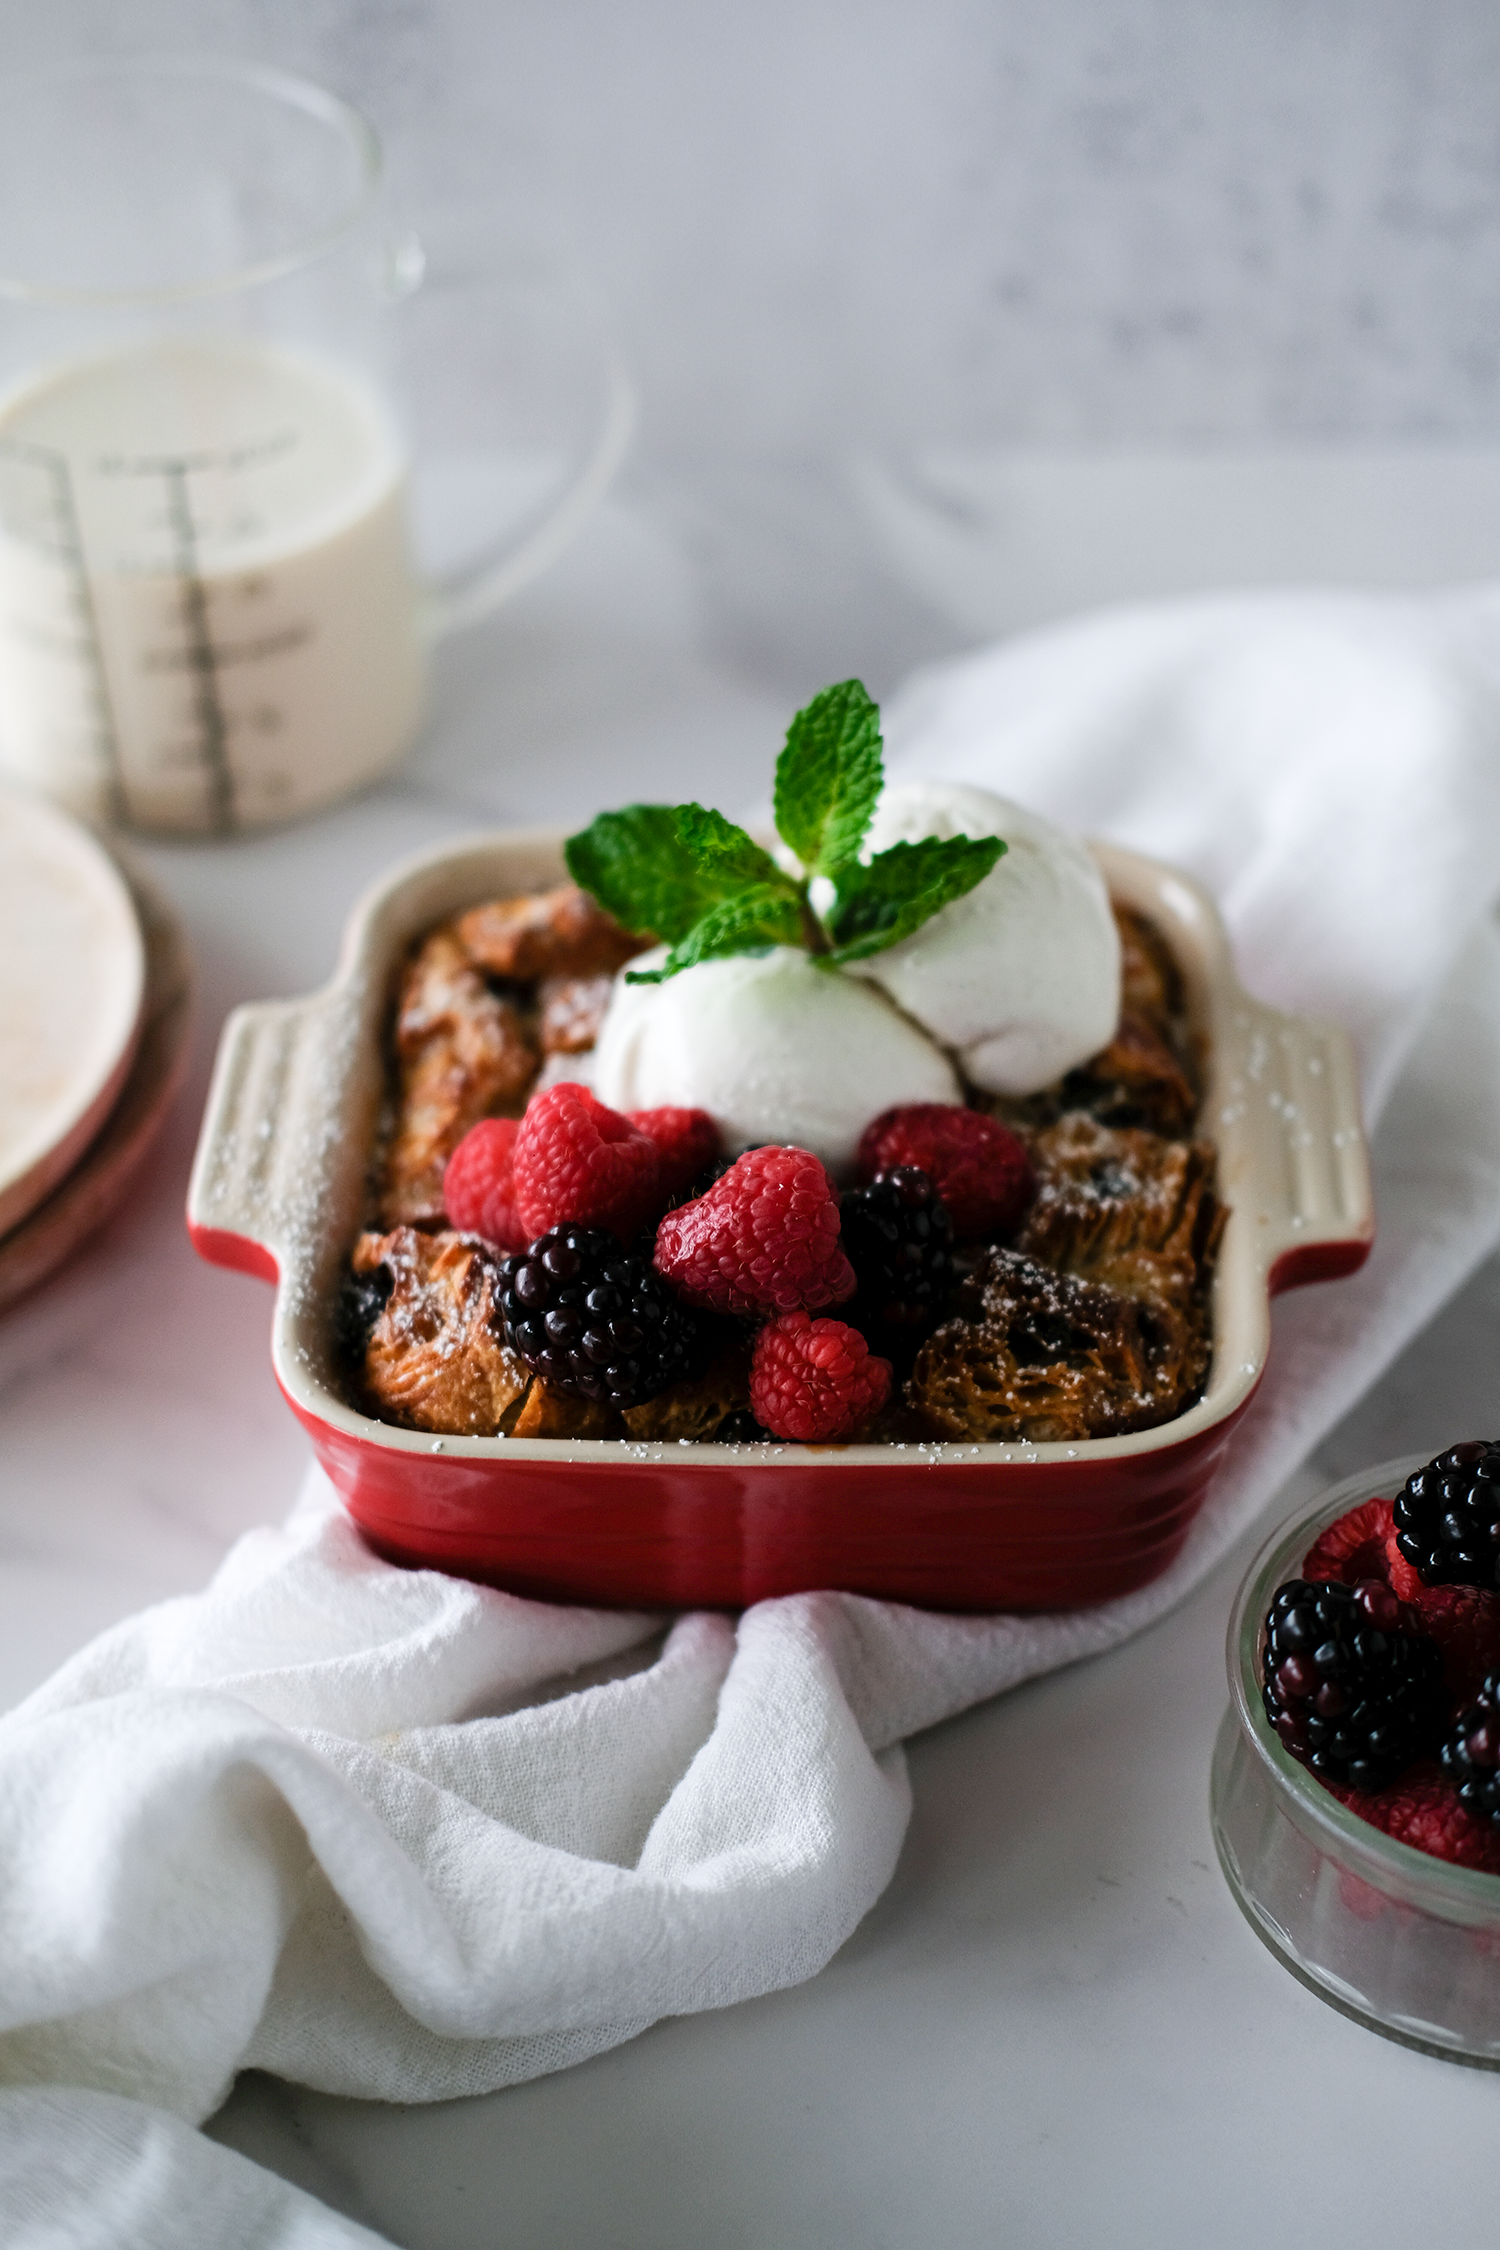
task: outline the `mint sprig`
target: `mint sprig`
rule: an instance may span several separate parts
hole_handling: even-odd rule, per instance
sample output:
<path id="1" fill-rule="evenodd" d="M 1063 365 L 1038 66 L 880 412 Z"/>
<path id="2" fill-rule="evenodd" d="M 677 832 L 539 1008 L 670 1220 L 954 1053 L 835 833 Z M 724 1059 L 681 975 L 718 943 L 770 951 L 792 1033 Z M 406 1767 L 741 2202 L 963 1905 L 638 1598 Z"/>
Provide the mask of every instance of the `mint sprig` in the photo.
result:
<path id="1" fill-rule="evenodd" d="M 832 960 L 840 964 L 865 958 L 907 938 L 943 906 L 966 893 L 987 875 L 1007 848 L 998 838 L 972 839 L 961 837 L 949 840 L 926 838 L 913 843 L 899 842 L 864 865 L 857 862 L 843 872 L 827 925 L 833 942 Z"/>
<path id="2" fill-rule="evenodd" d="M 883 760 L 878 708 L 859 681 L 851 680 L 826 688 L 793 719 L 776 769 L 774 814 L 777 831 L 809 873 L 833 876 L 856 860 L 883 784 Z"/>
<path id="3" fill-rule="evenodd" d="M 638 804 L 598 816 L 587 829 L 567 839 L 564 857 L 572 879 L 630 932 L 654 934 L 672 944 L 681 940 L 727 894 L 701 867 L 681 830 L 683 817 L 702 808 Z"/>
<path id="4" fill-rule="evenodd" d="M 803 941 L 804 931 L 800 903 L 796 896 L 767 885 L 753 885 L 711 909 L 671 951 L 659 969 L 652 971 L 627 971 L 627 982 L 658 983 L 699 962 L 764 951 L 778 945 L 797 945 Z"/>
<path id="5" fill-rule="evenodd" d="M 716 887 L 725 899 L 750 886 L 763 886 L 792 895 L 797 891 L 796 883 L 750 835 L 719 813 L 693 803 L 676 808 L 679 837 L 692 858 L 703 882 Z"/>
<path id="6" fill-rule="evenodd" d="M 984 878 L 1007 849 L 999 838 L 928 839 L 894 846 L 863 861 L 859 856 L 884 780 L 878 709 L 860 682 L 851 679 L 823 690 L 792 721 L 776 770 L 774 805 L 777 832 L 801 865 L 801 877 L 787 872 L 746 831 L 702 805 L 633 805 L 599 816 L 564 845 L 568 871 L 626 930 L 664 940 L 671 950 L 657 970 L 627 972 L 628 981 L 657 983 L 701 962 L 801 945 L 830 971 L 895 945 Z M 812 884 L 820 877 L 833 891 L 822 914 L 812 904 Z"/>

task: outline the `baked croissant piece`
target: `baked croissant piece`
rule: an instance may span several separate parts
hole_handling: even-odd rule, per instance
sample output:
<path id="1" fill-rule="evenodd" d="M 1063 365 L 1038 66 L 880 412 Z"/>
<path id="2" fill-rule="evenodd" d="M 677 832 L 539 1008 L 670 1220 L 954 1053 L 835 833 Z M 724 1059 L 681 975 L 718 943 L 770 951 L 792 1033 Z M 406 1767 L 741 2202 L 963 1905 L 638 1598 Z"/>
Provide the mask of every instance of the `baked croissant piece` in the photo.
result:
<path id="1" fill-rule="evenodd" d="M 429 1234 L 406 1226 L 383 1235 L 367 1231 L 357 1240 L 351 1263 L 356 1277 L 384 1272 L 391 1290 L 366 1342 L 362 1368 L 364 1387 L 381 1418 L 415 1429 L 463 1435 L 494 1435 L 513 1419 L 531 1383 L 531 1372 L 503 1339 L 496 1306 L 497 1263 L 480 1242 L 451 1232 Z"/>
<path id="2" fill-rule="evenodd" d="M 959 1295 L 956 1317 L 942 1324 L 917 1356 L 909 1397 L 934 1432 L 979 1441 L 1063 1441 L 1148 1428 L 1179 1414 L 1203 1385 L 1211 1354 L 1206 1285 L 1224 1216 L 1213 1192 L 1214 1151 L 1205 1143 L 1171 1141 L 1141 1130 L 1113 1130 L 1087 1114 L 1070 1113 L 1030 1142 L 1038 1190 L 1014 1250 L 991 1250 Z"/>
<path id="3" fill-rule="evenodd" d="M 916 1356 L 908 1398 L 932 1433 L 951 1440 L 1056 1442 L 1121 1434 L 1163 1420 L 1174 1408 L 1163 1404 L 1137 1305 L 1122 1293 L 1054 1271 L 1010 1249 L 993 1248 L 960 1294 L 960 1314 L 940 1325 Z"/>
<path id="4" fill-rule="evenodd" d="M 1225 1216 L 1214 1193 L 1215 1152 L 1206 1142 L 1167 1139 L 1139 1129 L 1112 1129 L 1088 1114 L 1071 1113 L 1033 1137 L 1029 1145 L 1037 1190 L 1016 1245 L 1026 1254 L 1056 1268 L 1186 1314 L 1203 1305 L 1203 1279 L 1218 1243 Z"/>
<path id="5" fill-rule="evenodd" d="M 493 993 L 451 932 L 443 928 L 426 939 L 405 970 L 398 1001 L 394 1040 L 398 1084 L 396 1122 L 387 1150 L 379 1213 L 386 1226 L 442 1223 L 442 1179 L 448 1158 L 468 1128 L 487 1115 L 521 1115 L 540 1065 L 540 1052 L 515 1003 Z"/>
<path id="6" fill-rule="evenodd" d="M 411 954 L 399 986 L 394 1022 L 395 1110 L 377 1199 L 383 1225 L 443 1225 L 442 1178 L 448 1158 L 469 1128 L 487 1116 L 520 1116 L 538 1077 L 544 1054 L 585 1052 L 595 1041 L 615 971 L 650 941 L 627 934 L 583 892 L 568 884 L 548 892 L 480 905 L 459 914 L 427 935 Z"/>
<path id="7" fill-rule="evenodd" d="M 578 978 L 611 975 L 653 940 L 627 934 L 588 894 L 569 884 L 547 892 L 485 903 L 456 916 L 450 928 L 469 958 L 487 974 L 515 982 L 554 977 Z"/>

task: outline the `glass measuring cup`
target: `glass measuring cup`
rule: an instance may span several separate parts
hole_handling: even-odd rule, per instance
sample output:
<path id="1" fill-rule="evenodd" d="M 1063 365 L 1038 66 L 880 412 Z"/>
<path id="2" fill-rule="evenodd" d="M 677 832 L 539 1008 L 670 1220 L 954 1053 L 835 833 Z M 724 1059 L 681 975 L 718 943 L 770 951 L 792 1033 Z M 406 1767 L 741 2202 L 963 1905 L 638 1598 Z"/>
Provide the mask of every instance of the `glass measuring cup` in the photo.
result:
<path id="1" fill-rule="evenodd" d="M 551 560 L 615 473 L 632 425 L 630 388 L 603 331 L 530 275 L 505 275 L 491 256 L 434 294 L 414 239 L 394 233 L 382 206 L 380 143 L 364 117 L 322 89 L 255 65 L 175 59 L 92 64 L 0 83 L 0 771 L 92 817 L 159 831 L 221 834 L 296 817 L 361 785 L 399 757 L 418 731 L 432 635 L 482 614 Z M 422 391 L 473 361 L 477 395 L 437 415 L 469 441 L 446 462 L 449 509 L 465 521 L 460 562 L 437 584 L 421 581 L 409 546 L 410 487 L 435 416 Z M 492 379 L 498 335 L 530 342 Z M 410 348 L 426 296 L 429 365 Z"/>

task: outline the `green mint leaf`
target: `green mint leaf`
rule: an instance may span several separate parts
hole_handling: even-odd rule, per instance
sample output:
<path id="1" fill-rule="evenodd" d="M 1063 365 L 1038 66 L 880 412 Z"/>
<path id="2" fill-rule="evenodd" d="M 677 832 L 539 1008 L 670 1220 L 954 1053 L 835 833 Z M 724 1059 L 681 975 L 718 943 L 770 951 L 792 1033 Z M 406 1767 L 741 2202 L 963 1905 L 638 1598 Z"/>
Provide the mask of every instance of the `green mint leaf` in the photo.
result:
<path id="1" fill-rule="evenodd" d="M 626 972 L 627 982 L 659 982 L 699 963 L 760 951 L 776 945 L 799 945 L 804 935 L 800 900 L 794 888 L 757 885 L 741 891 L 712 908 L 673 949 L 658 971 Z"/>
<path id="2" fill-rule="evenodd" d="M 837 964 L 865 958 L 905 939 L 944 906 L 969 892 L 989 873 L 1007 848 L 999 838 L 945 840 L 930 837 L 915 843 L 899 843 L 864 865 L 857 863 L 842 870 L 838 879 L 838 896 L 827 923 L 834 945 L 832 960 Z"/>
<path id="3" fill-rule="evenodd" d="M 627 971 L 628 982 L 657 983 L 695 964 L 783 945 L 801 946 L 827 969 L 865 958 L 905 939 L 937 911 L 981 882 L 1007 848 L 998 838 L 929 839 L 896 846 L 863 865 L 858 858 L 883 782 L 879 711 L 859 681 L 849 680 L 823 690 L 793 720 L 776 772 L 777 827 L 808 873 L 832 880 L 835 906 L 820 924 L 809 904 L 807 883 L 787 875 L 754 839 L 718 812 L 699 805 L 633 805 L 599 817 L 565 844 L 566 863 L 573 878 L 629 931 L 654 934 L 671 949 L 660 969 Z"/>
<path id="4" fill-rule="evenodd" d="M 774 808 L 777 830 L 810 873 L 833 875 L 856 859 L 882 786 L 883 762 L 878 709 L 859 680 L 849 680 L 824 689 L 793 719 L 776 770 Z"/>
<path id="5" fill-rule="evenodd" d="M 779 868 L 773 858 L 744 831 L 717 812 L 693 803 L 676 808 L 680 835 L 704 882 L 715 886 L 720 897 L 728 898 L 753 884 L 796 897 L 799 889 L 794 879 Z"/>
<path id="6" fill-rule="evenodd" d="M 589 827 L 566 840 L 564 857 L 572 879 L 631 933 L 651 933 L 671 944 L 681 940 L 725 894 L 726 884 L 706 869 L 683 835 L 683 814 L 701 812 L 701 808 L 638 804 L 598 816 Z"/>

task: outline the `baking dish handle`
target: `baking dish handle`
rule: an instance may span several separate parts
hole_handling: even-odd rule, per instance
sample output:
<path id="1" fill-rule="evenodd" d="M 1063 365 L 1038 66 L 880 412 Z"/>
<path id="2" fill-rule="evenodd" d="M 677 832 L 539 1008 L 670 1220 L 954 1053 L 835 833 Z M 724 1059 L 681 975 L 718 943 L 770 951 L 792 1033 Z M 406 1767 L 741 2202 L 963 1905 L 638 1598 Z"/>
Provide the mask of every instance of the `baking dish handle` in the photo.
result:
<path id="1" fill-rule="evenodd" d="M 1219 1029 L 1220 1068 L 1216 1075 L 1217 1107 L 1202 1120 L 1208 1135 L 1220 1138 L 1231 1124 L 1240 1126 L 1248 1160 L 1241 1178 L 1224 1181 L 1226 1200 L 1249 1216 L 1271 1293 L 1352 1273 L 1365 1261 L 1374 1237 L 1374 1203 L 1353 1042 L 1342 1028 L 1316 1020 L 1286 1016 L 1239 993 L 1229 1023 Z"/>
<path id="2" fill-rule="evenodd" d="M 230 1015 L 222 1033 L 188 1190 L 186 1227 L 195 1248 L 208 1262 L 277 1283 L 286 1266 L 298 1231 L 316 1221 L 317 1182 L 322 1166 L 314 1161 L 312 1144 L 326 1129 L 333 1110 L 333 1089 L 327 1084 L 334 996 L 322 992 L 303 999 L 242 1006 Z"/>

